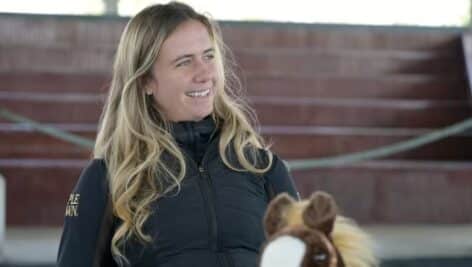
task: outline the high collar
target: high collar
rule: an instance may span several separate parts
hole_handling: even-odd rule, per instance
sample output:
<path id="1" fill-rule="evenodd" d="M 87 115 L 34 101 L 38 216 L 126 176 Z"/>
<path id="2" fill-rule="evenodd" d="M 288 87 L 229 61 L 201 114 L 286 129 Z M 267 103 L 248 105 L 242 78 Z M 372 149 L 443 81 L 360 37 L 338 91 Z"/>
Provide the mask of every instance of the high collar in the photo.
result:
<path id="1" fill-rule="evenodd" d="M 171 132 L 177 142 L 184 145 L 192 145 L 196 143 L 205 144 L 211 139 L 212 135 L 216 129 L 216 125 L 211 115 L 209 115 L 203 119 L 199 121 L 193 121 L 171 122 Z"/>

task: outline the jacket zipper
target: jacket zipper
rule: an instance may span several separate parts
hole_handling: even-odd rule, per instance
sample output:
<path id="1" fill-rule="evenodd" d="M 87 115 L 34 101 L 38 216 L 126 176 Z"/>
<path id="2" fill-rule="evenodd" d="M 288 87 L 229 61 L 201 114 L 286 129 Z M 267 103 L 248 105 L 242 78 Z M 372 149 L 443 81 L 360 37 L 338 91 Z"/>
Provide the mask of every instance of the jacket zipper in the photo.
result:
<path id="1" fill-rule="evenodd" d="M 206 214 L 208 219 L 209 225 L 208 234 L 209 232 L 209 245 L 210 249 L 216 252 L 218 251 L 218 230 L 215 207 L 214 194 L 211 178 L 209 174 L 205 169 L 204 164 L 209 153 L 214 144 L 219 138 L 215 138 L 215 139 L 209 142 L 207 147 L 202 157 L 200 164 L 197 163 L 190 154 L 183 150 L 183 153 L 187 155 L 187 157 L 191 163 L 198 171 L 199 175 L 199 179 L 198 183 L 199 185 L 200 191 L 204 200 L 206 208 Z M 234 266 L 230 263 L 228 261 L 227 255 L 225 255 L 223 263 L 222 261 L 223 266 Z M 220 257 L 217 252 L 217 257 Z M 193 128 L 189 129 L 193 131 Z"/>
<path id="2" fill-rule="evenodd" d="M 207 207 L 209 212 L 210 222 L 209 220 L 210 226 L 210 248 L 215 251 L 217 251 L 217 243 L 218 238 L 217 234 L 218 228 L 217 224 L 215 207 L 214 196 L 212 190 L 212 183 L 211 178 L 205 170 L 202 164 L 198 168 L 200 177 L 203 181 L 203 190 L 205 190 L 204 195 L 207 202 Z"/>
<path id="3" fill-rule="evenodd" d="M 218 251 L 218 240 L 217 231 L 218 231 L 216 215 L 214 197 L 212 186 L 211 178 L 207 172 L 204 167 L 204 163 L 209 152 L 214 143 L 219 139 L 215 138 L 214 140 L 210 141 L 207 148 L 202 157 L 200 164 L 199 164 L 193 159 L 191 155 L 184 150 L 183 151 L 187 156 L 187 157 L 194 167 L 198 170 L 199 176 L 199 187 L 205 202 L 206 208 L 206 213 L 208 218 L 209 226 L 209 244 L 210 248 L 214 251 Z"/>

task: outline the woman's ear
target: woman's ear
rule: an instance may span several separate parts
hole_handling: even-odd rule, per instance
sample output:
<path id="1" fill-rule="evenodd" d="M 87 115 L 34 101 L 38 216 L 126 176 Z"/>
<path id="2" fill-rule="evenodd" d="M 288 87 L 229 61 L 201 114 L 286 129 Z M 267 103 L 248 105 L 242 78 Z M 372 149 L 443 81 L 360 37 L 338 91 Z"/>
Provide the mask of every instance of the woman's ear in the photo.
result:
<path id="1" fill-rule="evenodd" d="M 158 86 L 157 80 L 152 76 L 154 75 L 149 75 L 149 76 L 145 78 L 145 84 L 144 91 L 145 89 L 145 94 L 149 96 L 153 95 L 156 90 L 157 92 L 157 84 Z"/>
<path id="2" fill-rule="evenodd" d="M 151 90 L 149 90 L 146 86 L 145 91 L 146 96 L 152 96 L 153 94 Z"/>
<path id="3" fill-rule="evenodd" d="M 270 202 L 265 215 L 264 220 L 264 226 L 267 237 L 271 236 L 282 228 L 286 226 L 287 222 L 286 221 L 286 212 L 288 208 L 296 202 L 291 196 L 286 193 L 282 193 L 277 196 Z"/>
<path id="4" fill-rule="evenodd" d="M 309 200 L 309 202 L 303 213 L 303 219 L 306 225 L 313 229 L 319 230 L 323 232 L 327 235 L 330 235 L 333 229 L 337 213 L 337 206 L 334 200 L 330 194 L 321 191 L 317 191 L 312 194 Z"/>

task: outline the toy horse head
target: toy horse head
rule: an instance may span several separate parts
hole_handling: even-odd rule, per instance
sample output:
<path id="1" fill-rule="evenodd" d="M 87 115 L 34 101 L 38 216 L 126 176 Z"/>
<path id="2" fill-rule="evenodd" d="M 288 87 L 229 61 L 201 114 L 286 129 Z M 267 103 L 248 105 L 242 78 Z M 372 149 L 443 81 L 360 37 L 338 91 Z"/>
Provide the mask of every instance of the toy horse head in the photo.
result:
<path id="1" fill-rule="evenodd" d="M 376 266 L 376 261 L 373 255 L 368 236 L 349 219 L 339 216 L 336 203 L 329 194 L 322 192 L 314 192 L 308 200 L 298 202 L 285 193 L 278 195 L 269 205 L 264 220 L 265 229 L 268 240 L 263 249 L 260 261 L 260 267 L 367 267 Z"/>

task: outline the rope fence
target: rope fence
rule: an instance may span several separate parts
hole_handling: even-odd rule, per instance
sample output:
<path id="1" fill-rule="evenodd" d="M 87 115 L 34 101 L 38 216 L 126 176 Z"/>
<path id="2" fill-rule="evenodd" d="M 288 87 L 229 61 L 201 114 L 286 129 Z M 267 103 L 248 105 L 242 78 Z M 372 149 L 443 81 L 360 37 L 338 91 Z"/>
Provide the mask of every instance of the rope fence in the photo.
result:
<path id="1" fill-rule="evenodd" d="M 420 136 L 385 146 L 368 150 L 331 157 L 321 158 L 301 159 L 297 160 L 285 161 L 290 170 L 304 170 L 325 167 L 340 166 L 338 165 L 349 164 L 385 157 L 417 148 L 425 145 L 465 131 L 472 128 L 472 117 L 443 128 L 435 130 Z M 57 128 L 45 125 L 0 107 L 0 116 L 8 120 L 19 123 L 25 124 L 40 132 L 74 144 L 85 149 L 93 149 L 94 143 L 93 141 Z"/>

